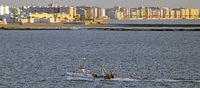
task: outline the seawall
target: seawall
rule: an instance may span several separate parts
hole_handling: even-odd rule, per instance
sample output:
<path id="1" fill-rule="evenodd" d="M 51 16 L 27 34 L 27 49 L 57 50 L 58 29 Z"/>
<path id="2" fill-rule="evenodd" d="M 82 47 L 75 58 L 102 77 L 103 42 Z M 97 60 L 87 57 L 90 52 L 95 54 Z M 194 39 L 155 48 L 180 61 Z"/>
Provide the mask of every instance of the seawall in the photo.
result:
<path id="1" fill-rule="evenodd" d="M 53 23 L 42 23 L 26 24 L 22 25 L 15 23 L 11 23 L 13 24 L 1 25 L 0 24 L 0 29 L 3 30 L 94 30 L 111 31 L 200 31 L 200 25 L 198 24 L 113 24 L 95 25 L 91 25 L 75 24 L 71 24 Z"/>

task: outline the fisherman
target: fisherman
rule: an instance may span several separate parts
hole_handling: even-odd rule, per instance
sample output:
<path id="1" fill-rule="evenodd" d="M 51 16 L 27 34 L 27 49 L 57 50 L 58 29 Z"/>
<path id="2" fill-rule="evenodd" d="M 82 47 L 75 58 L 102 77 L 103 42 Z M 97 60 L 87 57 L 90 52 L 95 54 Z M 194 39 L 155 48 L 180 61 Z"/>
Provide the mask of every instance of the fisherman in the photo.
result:
<path id="1" fill-rule="evenodd" d="M 106 79 L 113 79 L 114 77 L 113 73 L 111 71 L 107 71 L 102 65 L 99 65 L 101 69 L 102 74 L 105 80 Z"/>
<path id="2" fill-rule="evenodd" d="M 86 70 L 87 69 L 83 66 L 81 64 L 79 68 L 80 70 L 80 71 L 86 75 L 88 75 L 88 74 L 94 78 L 97 78 L 101 76 L 97 75 L 99 74 L 94 71 Z"/>
<path id="3" fill-rule="evenodd" d="M 84 66 L 80 65 L 79 69 L 80 69 L 81 72 L 86 73 L 86 70 Z"/>

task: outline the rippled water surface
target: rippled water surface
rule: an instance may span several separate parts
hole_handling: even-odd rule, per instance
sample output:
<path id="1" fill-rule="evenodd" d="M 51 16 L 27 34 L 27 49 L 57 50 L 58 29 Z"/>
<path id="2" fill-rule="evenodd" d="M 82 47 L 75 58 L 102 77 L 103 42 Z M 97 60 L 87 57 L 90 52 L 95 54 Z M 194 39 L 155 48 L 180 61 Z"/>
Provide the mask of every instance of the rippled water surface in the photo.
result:
<path id="1" fill-rule="evenodd" d="M 10 31 L 0 30 L 0 88 L 200 88 L 200 32 L 152 32 L 148 31 L 144 32 L 138 32 L 128 31 L 124 32 L 116 31 L 61 31 L 57 30 L 49 31 Z M 111 80 L 94 79 L 89 77 L 85 77 L 84 74 L 80 73 L 78 69 L 80 63 L 84 64 L 88 69 L 100 72 L 99 64 L 114 72 L 116 78 Z M 83 63 L 82 58 L 87 58 Z"/>

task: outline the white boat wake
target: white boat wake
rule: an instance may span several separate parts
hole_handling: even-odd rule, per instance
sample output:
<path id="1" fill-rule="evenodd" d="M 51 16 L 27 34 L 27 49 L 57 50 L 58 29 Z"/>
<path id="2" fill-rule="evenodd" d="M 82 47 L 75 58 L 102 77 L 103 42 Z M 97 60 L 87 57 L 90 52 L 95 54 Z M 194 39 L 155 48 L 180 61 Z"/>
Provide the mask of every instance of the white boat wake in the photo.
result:
<path id="1" fill-rule="evenodd" d="M 195 82 L 200 83 L 200 80 L 183 80 L 169 79 L 151 79 L 153 80 L 149 79 L 151 80 L 145 79 L 140 79 L 126 78 L 115 78 L 113 79 L 105 80 L 102 78 L 94 78 L 89 74 L 79 73 L 75 73 L 67 72 L 66 75 L 66 79 L 70 81 L 92 81 L 90 82 L 97 81 L 111 81 L 126 82 Z"/>

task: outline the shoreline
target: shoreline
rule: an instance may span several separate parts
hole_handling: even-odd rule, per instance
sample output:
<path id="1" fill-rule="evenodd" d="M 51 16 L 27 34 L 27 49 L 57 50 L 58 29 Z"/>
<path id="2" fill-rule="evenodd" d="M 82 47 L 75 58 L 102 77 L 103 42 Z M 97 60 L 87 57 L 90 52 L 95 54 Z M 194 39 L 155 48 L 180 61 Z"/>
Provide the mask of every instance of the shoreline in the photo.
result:
<path id="1" fill-rule="evenodd" d="M 76 24 L 72 24 L 54 23 L 36 23 L 32 24 L 28 23 L 28 24 L 21 25 L 17 23 L 9 23 L 5 25 L 0 25 L 0 30 L 94 30 L 111 31 L 200 31 L 200 24 L 100 24 L 92 25 Z"/>

